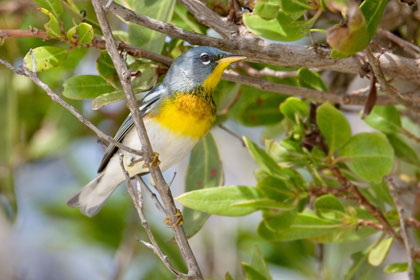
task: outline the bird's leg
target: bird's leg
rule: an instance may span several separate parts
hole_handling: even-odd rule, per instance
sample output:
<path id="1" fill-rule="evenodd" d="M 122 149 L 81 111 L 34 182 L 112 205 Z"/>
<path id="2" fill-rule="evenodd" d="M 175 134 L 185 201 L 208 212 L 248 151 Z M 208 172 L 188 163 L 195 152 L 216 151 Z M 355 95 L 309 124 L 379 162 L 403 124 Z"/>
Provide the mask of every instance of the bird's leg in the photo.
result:
<path id="1" fill-rule="evenodd" d="M 164 221 L 164 223 L 170 227 L 174 227 L 179 226 L 183 224 L 183 217 L 181 212 L 178 208 L 177 211 L 175 215 L 172 217 L 176 217 L 177 218 L 175 222 L 171 223 L 169 217 L 166 217 Z"/>
<path id="2" fill-rule="evenodd" d="M 141 157 L 133 156 L 129 158 L 128 167 L 132 167 L 136 164 L 145 160 L 143 159 L 145 158 Z"/>
<path id="3" fill-rule="evenodd" d="M 147 167 L 152 166 L 156 167 L 159 166 L 160 162 L 161 163 L 159 159 L 159 153 L 155 152 L 154 152 L 151 159 L 150 163 L 144 163 L 143 168 L 149 168 Z"/>

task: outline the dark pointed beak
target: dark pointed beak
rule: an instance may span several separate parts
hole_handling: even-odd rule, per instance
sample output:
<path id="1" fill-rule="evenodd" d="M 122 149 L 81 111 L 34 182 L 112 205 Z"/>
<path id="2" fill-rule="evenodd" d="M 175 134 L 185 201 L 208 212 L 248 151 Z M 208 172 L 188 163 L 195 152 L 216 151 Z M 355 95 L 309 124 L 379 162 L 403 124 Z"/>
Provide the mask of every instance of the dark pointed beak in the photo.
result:
<path id="1" fill-rule="evenodd" d="M 231 64 L 231 63 L 246 59 L 248 57 L 237 55 L 229 55 L 227 56 L 217 60 L 216 62 L 219 64 Z"/>

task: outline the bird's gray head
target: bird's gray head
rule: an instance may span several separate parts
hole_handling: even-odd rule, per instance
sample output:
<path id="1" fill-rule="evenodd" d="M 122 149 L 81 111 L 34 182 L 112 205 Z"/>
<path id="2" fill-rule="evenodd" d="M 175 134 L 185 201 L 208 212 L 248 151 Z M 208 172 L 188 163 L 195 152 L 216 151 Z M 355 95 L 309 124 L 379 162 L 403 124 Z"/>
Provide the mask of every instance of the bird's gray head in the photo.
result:
<path id="1" fill-rule="evenodd" d="M 213 47 L 202 46 L 193 48 L 186 51 L 175 60 L 169 69 L 164 81 L 165 84 L 173 91 L 188 92 L 196 90 L 198 88 L 203 87 L 207 90 L 212 91 L 218 83 L 224 70 L 230 63 L 244 59 L 245 57 L 232 54 Z"/>

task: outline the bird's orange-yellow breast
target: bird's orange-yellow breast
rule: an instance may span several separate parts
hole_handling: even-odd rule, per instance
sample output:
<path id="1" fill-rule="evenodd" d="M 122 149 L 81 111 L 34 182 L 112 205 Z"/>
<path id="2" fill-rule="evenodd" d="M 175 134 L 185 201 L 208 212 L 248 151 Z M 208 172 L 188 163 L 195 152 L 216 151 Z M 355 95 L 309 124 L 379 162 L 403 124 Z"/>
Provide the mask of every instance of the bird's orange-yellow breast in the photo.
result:
<path id="1" fill-rule="evenodd" d="M 178 93 L 173 96 L 163 100 L 158 111 L 150 117 L 160 123 L 160 125 L 166 127 L 171 132 L 184 136 L 188 136 L 194 139 L 199 139 L 206 135 L 211 128 L 215 119 L 215 107 L 211 100 L 200 94 L 182 93 Z"/>

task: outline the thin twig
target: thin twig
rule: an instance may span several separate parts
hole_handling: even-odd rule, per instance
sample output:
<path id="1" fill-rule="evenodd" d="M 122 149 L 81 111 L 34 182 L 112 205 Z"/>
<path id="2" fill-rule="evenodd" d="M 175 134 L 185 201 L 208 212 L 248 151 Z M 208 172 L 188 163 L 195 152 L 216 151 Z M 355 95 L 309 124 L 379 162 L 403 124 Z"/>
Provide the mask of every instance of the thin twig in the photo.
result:
<path id="1" fill-rule="evenodd" d="M 142 185 L 143 189 L 145 189 L 150 194 L 151 198 L 154 203 L 156 207 L 160 212 L 166 216 L 167 216 L 166 210 L 165 210 L 163 206 L 159 200 L 157 196 L 149 187 L 144 181 L 142 177 L 139 178 L 139 179 Z"/>
<path id="2" fill-rule="evenodd" d="M 409 271 L 408 272 L 408 276 L 410 280 L 414 280 L 414 264 L 412 254 L 412 246 L 407 231 L 405 221 L 405 215 L 404 213 L 405 211 L 400 202 L 399 197 L 396 191 L 397 187 L 392 177 L 390 175 L 385 178 L 387 182 L 390 189 L 391 195 L 394 201 L 395 206 L 399 216 L 400 224 L 401 236 L 404 242 L 404 246 L 406 251 L 408 262 Z"/>
<path id="3" fill-rule="evenodd" d="M 406 217 L 405 220 L 405 224 L 408 226 L 412 226 L 418 229 L 420 229 L 420 221 L 417 220 L 417 219 L 410 217 Z"/>
<path id="4" fill-rule="evenodd" d="M 227 39 L 230 38 L 233 32 L 239 32 L 238 27 L 228 21 L 224 21 L 220 16 L 215 13 L 210 9 L 202 2 L 198 0 L 177 0 L 190 12 L 191 12 L 198 21 L 204 25 L 213 29 L 217 32 L 223 37 Z"/>
<path id="5" fill-rule="evenodd" d="M 402 48 L 402 49 L 415 58 L 419 58 L 420 56 L 420 47 L 417 46 L 408 41 L 405 40 L 395 35 L 391 32 L 387 30 L 381 29 L 383 28 L 378 28 L 378 33 L 395 43 Z"/>
<path id="6" fill-rule="evenodd" d="M 394 87 L 390 86 L 386 79 L 379 61 L 373 54 L 369 46 L 368 45 L 365 52 L 372 70 L 376 77 L 380 85 L 382 90 L 387 93 L 391 94 L 398 99 L 400 103 L 417 113 L 420 117 L 420 108 L 411 100 L 402 95 Z"/>
<path id="7" fill-rule="evenodd" d="M 420 137 L 417 136 L 411 132 L 404 128 L 401 128 L 401 131 L 404 135 L 418 143 L 420 143 Z"/>
<path id="8" fill-rule="evenodd" d="M 137 188 L 137 192 L 132 183 L 129 175 L 127 171 L 124 166 L 123 157 L 124 157 L 122 153 L 119 154 L 120 165 L 123 172 L 125 176 L 127 184 L 127 189 L 139 216 L 143 227 L 151 243 L 151 246 L 146 246 L 152 249 L 154 253 L 158 256 L 168 269 L 177 277 L 188 278 L 188 275 L 182 273 L 176 270 L 169 261 L 167 256 L 163 254 L 159 246 L 156 241 L 152 232 L 149 226 L 143 210 L 143 198 L 141 190 L 141 181 L 138 176 L 136 176 Z"/>
<path id="9" fill-rule="evenodd" d="M 222 124 L 221 124 L 217 126 L 232 136 L 240 141 L 244 147 L 246 146 L 244 140 L 238 135 L 232 131 Z"/>
<path id="10" fill-rule="evenodd" d="M 127 99 L 129 108 L 135 125 L 144 154 L 143 158 L 148 167 L 152 177 L 156 185 L 156 188 L 160 195 L 163 203 L 168 214 L 169 223 L 174 224 L 178 218 L 177 214 L 179 210 L 176 208 L 172 194 L 163 177 L 159 166 L 151 159 L 157 156 L 153 152 L 143 121 L 140 117 L 137 102 L 131 84 L 131 76 L 126 64 L 121 57 L 114 39 L 102 5 L 100 0 L 91 0 L 106 42 L 106 48 L 113 62 L 122 85 Z M 177 243 L 183 258 L 188 268 L 188 279 L 204 279 L 194 255 L 191 249 L 184 231 L 182 225 L 177 225 L 172 227 L 174 234 L 174 238 Z M 112 3 L 111 9 L 116 4 Z"/>
<path id="11" fill-rule="evenodd" d="M 396 240 L 401 243 L 403 243 L 402 237 L 398 234 L 390 224 L 383 214 L 382 211 L 368 201 L 354 184 L 351 183 L 341 172 L 336 166 L 329 168 L 341 185 L 350 192 L 356 197 L 360 205 L 367 209 L 374 218 L 382 225 L 385 232 L 392 236 Z"/>
<path id="12" fill-rule="evenodd" d="M 128 152 L 141 156 L 143 155 L 143 152 L 126 146 L 120 143 L 110 136 L 106 134 L 99 129 L 87 119 L 82 115 L 72 106 L 66 102 L 62 99 L 43 82 L 39 79 L 35 73 L 31 71 L 24 67 L 16 68 L 6 61 L 0 58 L 0 63 L 4 65 L 11 70 L 17 74 L 25 76 L 32 80 L 33 82 L 46 92 L 49 97 L 55 102 L 56 102 L 66 109 L 78 119 L 82 123 L 92 130 L 96 134 L 98 138 L 105 142 L 113 144 L 119 148 Z"/>

